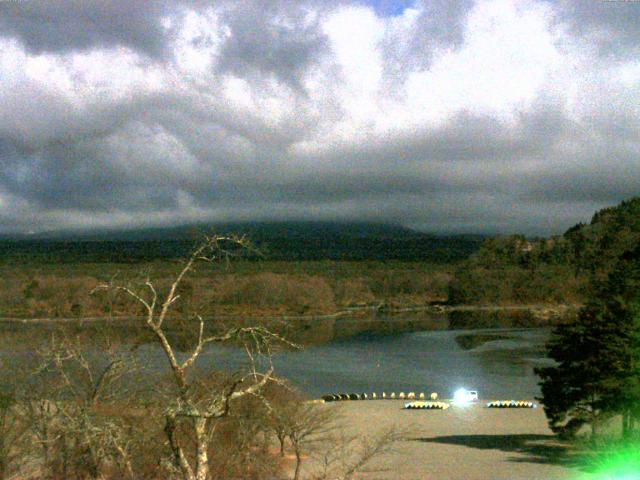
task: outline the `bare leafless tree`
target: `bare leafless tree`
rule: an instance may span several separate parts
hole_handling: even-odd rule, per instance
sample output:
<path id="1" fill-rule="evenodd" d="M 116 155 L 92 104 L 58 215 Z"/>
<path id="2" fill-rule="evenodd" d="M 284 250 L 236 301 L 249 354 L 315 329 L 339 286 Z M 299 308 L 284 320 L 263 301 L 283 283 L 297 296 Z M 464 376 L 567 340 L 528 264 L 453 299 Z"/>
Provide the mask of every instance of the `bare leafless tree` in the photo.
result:
<path id="1" fill-rule="evenodd" d="M 17 459 L 21 454 L 20 444 L 26 431 L 27 424 L 26 419 L 20 406 L 13 395 L 10 394 L 0 393 L 0 480 L 7 478 L 11 468 L 14 467 Z"/>
<path id="2" fill-rule="evenodd" d="M 315 473 L 308 477 L 313 480 L 351 480 L 359 473 L 389 471 L 392 466 L 374 467 L 375 461 L 386 454 L 395 453 L 397 442 L 407 437 L 407 433 L 392 427 L 376 435 L 367 436 L 353 435 L 347 435 L 343 431 L 325 438 L 324 447 L 313 453 L 318 467 Z"/>
<path id="3" fill-rule="evenodd" d="M 120 410 L 124 407 L 123 400 L 129 392 L 120 391 L 116 386 L 125 373 L 132 374 L 136 368 L 135 358 L 127 352 L 112 345 L 101 345 L 100 353 L 103 359 L 92 358 L 89 342 L 83 337 L 69 335 L 65 330 L 52 335 L 49 342 L 38 350 L 39 366 L 33 373 L 39 384 L 38 391 L 25 398 L 21 405 L 31 420 L 31 432 L 35 441 L 41 446 L 42 470 L 41 475 L 60 476 L 88 476 L 94 479 L 107 466 L 112 470 L 118 470 L 121 477 L 135 478 L 131 461 L 129 429 L 121 416 L 115 416 L 105 412 L 105 405 L 117 403 Z"/>
<path id="4" fill-rule="evenodd" d="M 393 452 L 398 441 L 407 436 L 409 432 L 393 428 L 386 429 L 377 434 L 365 436 L 346 433 L 344 429 L 344 418 L 338 404 L 326 404 L 308 400 L 291 388 L 278 385 L 269 390 L 269 410 L 267 416 L 267 422 L 279 443 L 281 457 L 285 452 L 287 442 L 296 458 L 292 474 L 293 480 L 305 478 L 316 480 L 350 480 L 358 473 L 385 470 L 380 468 L 374 468 L 376 459 L 386 454 Z M 307 465 L 303 472 L 303 464 Z"/>
<path id="5" fill-rule="evenodd" d="M 268 416 L 268 422 L 279 443 L 281 457 L 285 451 L 285 443 L 288 439 L 296 459 L 293 477 L 296 480 L 300 479 L 303 460 L 313 449 L 315 445 L 322 442 L 335 427 L 337 416 L 333 408 L 314 404 L 303 400 L 300 395 L 292 391 L 281 395 L 270 402 L 271 406 Z"/>
<path id="6" fill-rule="evenodd" d="M 211 446 L 212 428 L 217 420 L 227 416 L 234 401 L 247 396 L 258 396 L 265 385 L 276 380 L 271 359 L 272 346 L 279 343 L 288 343 L 283 338 L 260 326 L 245 326 L 231 328 L 221 333 L 210 334 L 203 318 L 197 314 L 190 317 L 187 327 L 195 331 L 197 336 L 189 353 L 182 359 L 175 342 L 171 341 L 167 324 L 176 318 L 172 314 L 172 308 L 180 298 L 179 291 L 181 284 L 198 263 L 229 259 L 230 255 L 250 247 L 244 237 L 221 235 L 208 236 L 196 247 L 177 273 L 166 294 L 161 294 L 149 277 L 137 285 L 118 285 L 113 283 L 100 285 L 96 288 L 123 293 L 144 308 L 144 323 L 159 345 L 168 363 L 175 392 L 164 410 L 165 425 L 164 429 L 172 454 L 172 464 L 184 480 L 206 480 L 210 479 L 209 454 Z M 190 372 L 207 345 L 224 343 L 231 342 L 244 346 L 250 365 L 247 374 L 234 376 L 215 391 L 207 391 Z M 187 424 L 195 447 L 191 448 L 181 434 Z M 258 367 L 257 357 L 264 357 L 268 366 L 261 371 Z"/>

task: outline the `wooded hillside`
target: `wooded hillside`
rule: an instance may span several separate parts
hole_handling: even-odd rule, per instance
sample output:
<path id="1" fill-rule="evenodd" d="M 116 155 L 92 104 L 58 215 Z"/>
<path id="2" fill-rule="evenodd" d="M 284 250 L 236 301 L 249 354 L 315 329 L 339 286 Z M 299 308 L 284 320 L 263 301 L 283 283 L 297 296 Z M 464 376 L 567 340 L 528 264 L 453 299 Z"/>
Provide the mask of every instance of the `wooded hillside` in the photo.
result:
<path id="1" fill-rule="evenodd" d="M 611 270 L 620 256 L 640 243 L 640 196 L 596 212 L 589 224 L 577 224 L 562 235 L 543 239 L 529 240 L 520 235 L 492 238 L 485 241 L 479 250 L 460 266 L 450 286 L 450 301 L 454 303 L 582 303 L 586 297 L 590 280 L 603 280 Z"/>

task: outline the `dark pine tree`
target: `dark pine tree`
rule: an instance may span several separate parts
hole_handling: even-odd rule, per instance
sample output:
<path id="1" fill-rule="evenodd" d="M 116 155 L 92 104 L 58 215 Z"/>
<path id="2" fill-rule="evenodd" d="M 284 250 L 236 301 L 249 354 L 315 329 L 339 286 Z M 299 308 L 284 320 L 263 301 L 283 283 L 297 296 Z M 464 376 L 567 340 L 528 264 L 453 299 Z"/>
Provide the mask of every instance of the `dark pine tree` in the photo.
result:
<path id="1" fill-rule="evenodd" d="M 611 401 L 618 412 L 622 414 L 623 434 L 628 437 L 640 418 L 640 244 L 637 247 L 623 255 L 610 275 L 601 296 L 606 299 L 610 317 L 616 319 L 619 331 L 621 358 L 620 376 L 617 380 L 622 387 Z"/>
<path id="2" fill-rule="evenodd" d="M 557 362 L 555 366 L 536 369 L 536 373 L 541 377 L 542 402 L 551 428 L 554 432 L 571 436 L 583 425 L 590 424 L 595 438 L 600 421 L 616 414 L 622 414 L 624 435 L 629 435 L 640 415 L 640 244 L 621 257 L 605 281 L 593 286 L 594 298 L 581 310 L 575 323 L 558 326 L 547 345 L 548 356 Z"/>

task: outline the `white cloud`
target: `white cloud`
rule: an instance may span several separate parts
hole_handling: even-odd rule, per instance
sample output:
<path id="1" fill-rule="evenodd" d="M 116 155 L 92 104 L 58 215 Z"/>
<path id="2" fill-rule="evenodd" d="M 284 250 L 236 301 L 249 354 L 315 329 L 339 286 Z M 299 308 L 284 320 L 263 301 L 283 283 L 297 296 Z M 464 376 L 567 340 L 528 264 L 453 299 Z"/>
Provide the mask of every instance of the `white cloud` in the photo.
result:
<path id="1" fill-rule="evenodd" d="M 338 73 L 339 87 L 336 92 L 342 104 L 350 116 L 357 121 L 366 121 L 373 115 L 377 114 L 375 109 L 379 94 L 380 81 L 382 76 L 382 55 L 380 43 L 384 34 L 384 22 L 376 16 L 371 9 L 363 7 L 344 7 L 329 16 L 323 24 L 323 28 L 329 39 L 335 62 L 339 69 Z"/>
<path id="2" fill-rule="evenodd" d="M 456 51 L 443 51 L 438 53 L 430 70 L 413 73 L 407 83 L 407 102 L 415 108 L 410 112 L 418 118 L 437 124 L 448 118 L 454 112 L 465 111 L 480 115 L 490 115 L 500 118 L 512 118 L 516 112 L 528 109 L 535 100 L 546 81 L 549 72 L 558 68 L 562 60 L 554 45 L 554 35 L 549 29 L 549 21 L 547 9 L 536 6 L 527 8 L 522 4 L 519 8 L 511 2 L 502 0 L 479 3 L 469 14 L 464 34 L 464 46 Z"/>
<path id="3" fill-rule="evenodd" d="M 166 17 L 162 20 L 168 35 L 172 38 L 171 44 L 174 63 L 180 74 L 196 81 L 205 81 L 210 79 L 222 45 L 231 35 L 230 29 L 221 23 L 216 12 L 212 7 L 198 12 L 186 10 L 175 14 L 171 17 Z"/>

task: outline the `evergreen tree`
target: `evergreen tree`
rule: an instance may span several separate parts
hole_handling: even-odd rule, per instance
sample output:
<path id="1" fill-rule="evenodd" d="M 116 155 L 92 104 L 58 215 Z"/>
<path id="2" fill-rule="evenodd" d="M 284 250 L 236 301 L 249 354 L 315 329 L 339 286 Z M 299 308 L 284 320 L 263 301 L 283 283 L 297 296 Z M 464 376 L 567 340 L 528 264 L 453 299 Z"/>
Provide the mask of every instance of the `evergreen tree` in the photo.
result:
<path id="1" fill-rule="evenodd" d="M 610 317 L 617 319 L 621 344 L 620 348 L 622 365 L 619 369 L 620 375 L 617 380 L 622 387 L 612 402 L 622 415 L 623 427 L 623 434 L 628 437 L 634 425 L 640 418 L 640 245 L 633 250 L 624 254 L 610 275 L 608 281 L 602 290 L 602 297 L 607 299 L 607 305 Z"/>
<path id="2" fill-rule="evenodd" d="M 557 433 L 572 434 L 584 424 L 590 424 L 594 437 L 601 419 L 622 413 L 624 434 L 628 435 L 640 413 L 640 244 L 635 249 L 623 255 L 605 281 L 593 286 L 594 298 L 581 310 L 575 323 L 557 327 L 547 345 L 548 356 L 556 361 L 557 366 L 535 369 L 541 378 L 542 401 L 552 430 Z"/>

